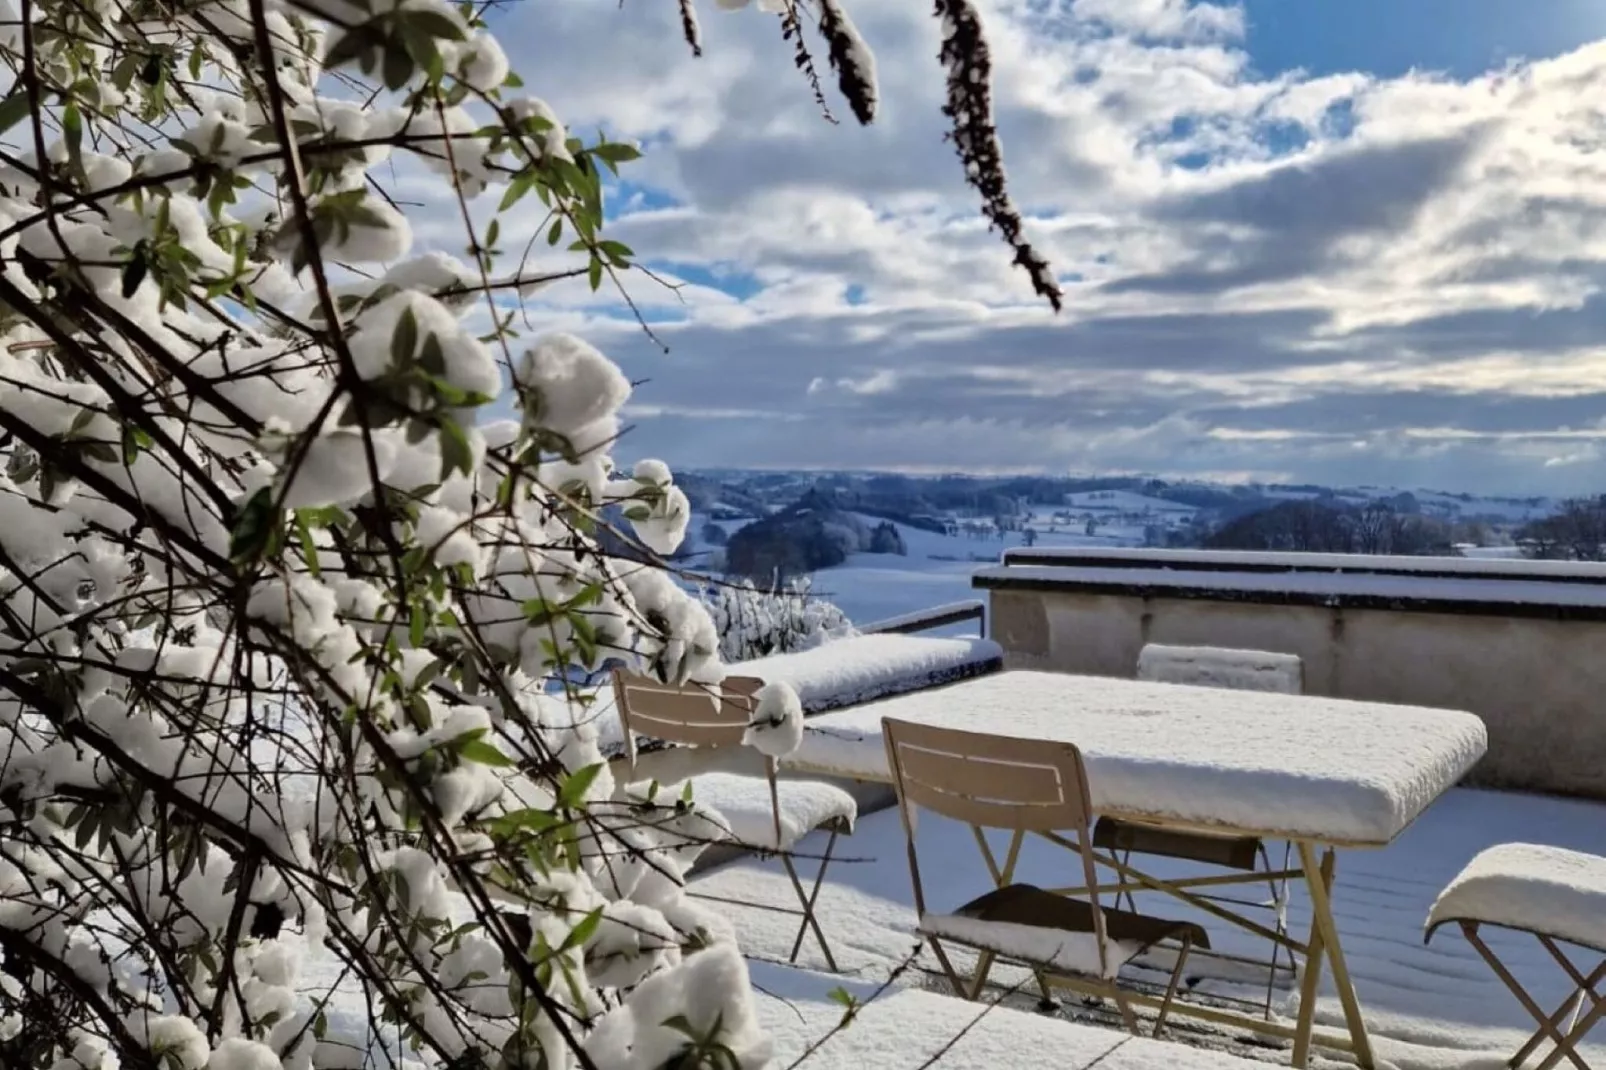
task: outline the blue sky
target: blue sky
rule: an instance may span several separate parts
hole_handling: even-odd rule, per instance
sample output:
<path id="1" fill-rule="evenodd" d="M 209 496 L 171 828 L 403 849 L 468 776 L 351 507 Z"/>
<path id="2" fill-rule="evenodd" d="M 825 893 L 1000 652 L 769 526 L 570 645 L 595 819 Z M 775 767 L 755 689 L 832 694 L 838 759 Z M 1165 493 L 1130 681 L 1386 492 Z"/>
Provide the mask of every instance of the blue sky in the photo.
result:
<path id="1" fill-rule="evenodd" d="M 1299 68 L 1318 75 L 1358 70 L 1384 77 L 1400 76 L 1413 68 L 1442 71 L 1467 79 L 1516 57 L 1538 58 L 1559 54 L 1606 34 L 1606 7 L 1593 0 L 1248 0 L 1244 5 L 1248 28 L 1244 47 L 1257 67 L 1269 74 Z"/>
<path id="2" fill-rule="evenodd" d="M 640 139 L 645 151 L 611 201 L 610 230 L 677 290 L 637 279 L 630 291 L 667 353 L 609 297 L 561 287 L 543 294 L 548 325 L 585 333 L 638 379 L 624 456 L 660 455 L 673 464 L 993 471 L 1145 472 L 1177 477 L 1283 479 L 1566 494 L 1606 489 L 1606 111 L 1606 6 L 1589 0 L 980 0 L 995 58 L 995 103 L 1014 195 L 1067 289 L 1066 313 L 1049 315 L 984 224 L 943 135 L 937 29 L 923 6 L 902 0 L 843 0 L 875 55 L 882 110 L 870 129 L 855 126 L 828 77 L 827 102 L 844 123 L 824 122 L 769 12 L 703 4 L 704 57 L 690 58 L 669 5 L 550 0 L 529 33 L 503 30 L 515 65 L 576 131 Z"/>

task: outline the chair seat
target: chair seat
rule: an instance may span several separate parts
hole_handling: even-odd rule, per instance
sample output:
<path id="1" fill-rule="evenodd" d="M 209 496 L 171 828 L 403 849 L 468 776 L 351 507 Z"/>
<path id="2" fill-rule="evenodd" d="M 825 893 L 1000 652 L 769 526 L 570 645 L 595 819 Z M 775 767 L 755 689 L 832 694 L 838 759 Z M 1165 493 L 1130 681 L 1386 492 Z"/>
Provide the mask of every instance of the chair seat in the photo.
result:
<path id="1" fill-rule="evenodd" d="M 1110 818 L 1100 818 L 1093 829 L 1093 846 L 1101 849 L 1181 859 L 1246 871 L 1254 871 L 1262 851 L 1262 842 L 1258 837 L 1178 831 Z"/>
<path id="2" fill-rule="evenodd" d="M 834 823 L 840 830 L 850 832 L 857 815 L 857 802 L 848 791 L 822 780 L 780 779 L 777 783 L 781 833 L 778 841 L 768 783 L 763 777 L 724 773 L 706 773 L 691 778 L 693 799 L 717 811 L 734 841 L 766 851 L 788 851 L 808 832 Z"/>
<path id="3" fill-rule="evenodd" d="M 1062 971 L 1113 979 L 1121 966 L 1154 945 L 1168 939 L 1189 937 L 1195 947 L 1209 948 L 1208 934 L 1199 925 L 1104 907 L 1107 959 L 1101 970 L 1092 904 L 1025 884 L 1012 884 L 985 894 L 948 914 L 922 914 L 918 927 L 921 934 L 950 940 L 996 953 L 1007 958 Z"/>
<path id="4" fill-rule="evenodd" d="M 1546 936 L 1606 953 L 1606 858 L 1546 845 L 1507 843 L 1488 848 L 1475 857 L 1447 886 L 1430 909 L 1426 930 L 1429 939 L 1438 927 L 1452 920 L 1488 924 Z"/>

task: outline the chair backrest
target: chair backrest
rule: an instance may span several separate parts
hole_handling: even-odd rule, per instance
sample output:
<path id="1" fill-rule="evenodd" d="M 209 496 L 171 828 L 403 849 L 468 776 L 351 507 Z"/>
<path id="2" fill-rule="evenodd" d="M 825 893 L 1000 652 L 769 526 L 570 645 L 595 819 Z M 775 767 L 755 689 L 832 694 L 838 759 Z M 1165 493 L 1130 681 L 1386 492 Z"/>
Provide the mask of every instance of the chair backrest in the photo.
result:
<path id="1" fill-rule="evenodd" d="M 977 827 L 1032 831 L 1083 831 L 1090 821 L 1091 805 L 1081 753 L 1073 744 L 956 730 L 885 718 L 882 724 L 888 759 L 901 805 L 921 807 Z"/>
<path id="2" fill-rule="evenodd" d="M 613 675 L 615 699 L 625 740 L 627 762 L 633 773 L 637 754 L 635 738 L 638 733 L 672 743 L 702 747 L 734 747 L 743 745 L 757 702 L 756 694 L 766 683 L 755 677 L 727 676 L 717 685 L 672 685 L 638 674 L 616 669 Z M 764 764 L 777 845 L 782 837 L 776 759 L 766 756 Z"/>
<path id="3" fill-rule="evenodd" d="M 757 692 L 765 683 L 753 677 L 730 676 L 717 685 L 688 684 L 676 686 L 622 670 L 615 670 L 613 678 L 615 699 L 629 752 L 634 754 L 634 736 L 638 734 L 678 744 L 694 746 L 740 746 L 753 716 Z"/>
<path id="4" fill-rule="evenodd" d="M 1139 654 L 1136 678 L 1143 681 L 1291 694 L 1303 693 L 1302 661 L 1298 656 L 1275 652 L 1205 647 L 1189 647 L 1149 644 Z"/>
<path id="5" fill-rule="evenodd" d="M 1091 909 L 1102 971 L 1107 963 L 1106 926 L 1099 899 L 1089 826 L 1092 809 L 1084 763 L 1079 749 L 1071 743 L 977 733 L 882 718 L 882 731 L 906 835 L 908 859 L 917 913 L 925 914 L 926 903 L 916 844 L 914 810 L 917 805 L 972 826 L 980 848 L 997 876 L 993 857 L 981 829 L 1010 829 L 1015 837 L 1005 869 L 1011 868 L 1022 835 L 1035 832 L 1073 834 Z"/>

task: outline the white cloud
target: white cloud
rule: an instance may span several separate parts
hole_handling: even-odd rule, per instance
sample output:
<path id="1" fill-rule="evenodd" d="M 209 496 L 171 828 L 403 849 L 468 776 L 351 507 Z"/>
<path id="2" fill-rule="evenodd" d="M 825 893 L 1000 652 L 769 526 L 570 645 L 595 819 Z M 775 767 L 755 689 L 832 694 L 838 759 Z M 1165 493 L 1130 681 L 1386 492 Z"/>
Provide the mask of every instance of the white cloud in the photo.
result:
<path id="1" fill-rule="evenodd" d="M 1000 468 L 1251 471 L 1358 480 L 1587 488 L 1593 447 L 1550 437 L 1606 413 L 1606 113 L 1606 43 L 1476 77 L 1260 74 L 1243 47 L 1243 12 L 1235 6 L 1168 0 L 995 0 L 984 7 L 994 56 L 999 124 L 1016 200 L 1030 213 L 1029 234 L 1067 280 L 1067 314 L 1052 318 L 984 224 L 943 134 L 937 28 L 923 6 L 902 0 L 846 0 L 878 59 L 884 108 L 874 128 L 856 128 L 832 89 L 823 51 L 815 53 L 839 127 L 823 121 L 772 15 L 706 12 L 703 58 L 689 57 L 671 4 L 614 6 L 587 0 L 553 0 L 505 15 L 503 38 L 524 78 L 580 133 L 598 124 L 645 141 L 648 157 L 625 172 L 641 193 L 611 230 L 643 255 L 699 279 L 671 299 L 643 280 L 646 314 L 672 351 L 665 357 L 578 285 L 541 295 L 567 324 L 575 318 L 651 382 L 639 392 L 641 448 L 692 464 L 740 456 L 751 463 Z M 698 275 L 744 280 L 739 301 Z"/>

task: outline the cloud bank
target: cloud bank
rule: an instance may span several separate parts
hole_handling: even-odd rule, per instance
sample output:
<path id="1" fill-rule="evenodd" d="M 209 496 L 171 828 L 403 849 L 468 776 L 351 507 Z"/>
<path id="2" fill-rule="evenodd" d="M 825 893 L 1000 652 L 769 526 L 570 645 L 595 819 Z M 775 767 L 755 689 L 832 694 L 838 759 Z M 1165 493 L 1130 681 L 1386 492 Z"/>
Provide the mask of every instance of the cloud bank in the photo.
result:
<path id="1" fill-rule="evenodd" d="M 990 0 L 982 5 L 994 53 L 996 107 L 1015 199 L 1066 288 L 1066 313 L 1052 316 L 984 224 L 943 134 L 937 23 L 909 0 L 843 0 L 877 57 L 882 103 L 877 124 L 860 129 L 828 86 L 840 126 L 824 121 L 771 14 L 703 8 L 704 57 L 694 60 L 681 41 L 676 4 L 659 0 L 544 0 L 501 15 L 515 66 L 573 128 L 639 139 L 646 153 L 615 200 L 612 231 L 678 290 L 638 279 L 631 293 L 669 352 L 657 348 L 608 297 L 561 285 L 541 295 L 548 322 L 583 331 L 640 379 L 626 454 L 658 454 L 677 464 L 956 470 L 1124 471 L 1562 493 L 1601 489 L 1606 419 L 1606 41 L 1463 79 L 1419 71 L 1397 77 L 1257 71 L 1240 7 L 1178 0 Z"/>

